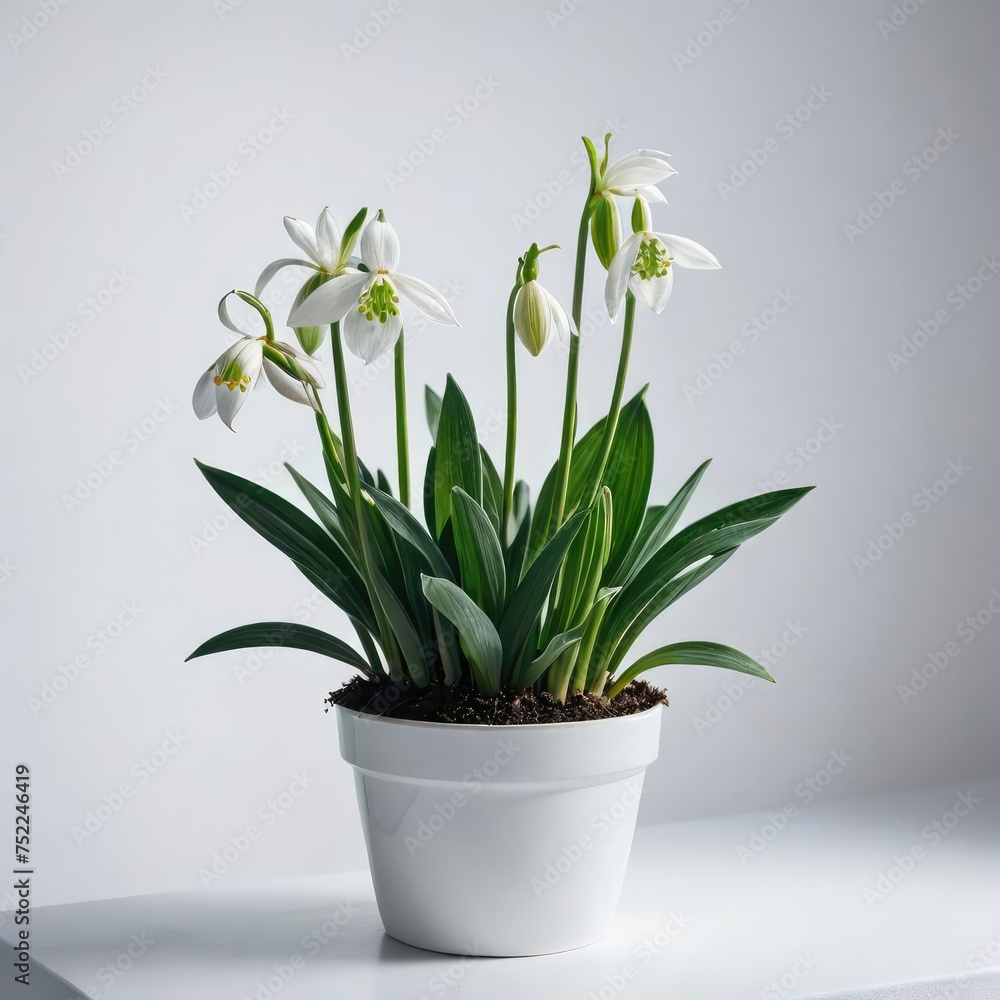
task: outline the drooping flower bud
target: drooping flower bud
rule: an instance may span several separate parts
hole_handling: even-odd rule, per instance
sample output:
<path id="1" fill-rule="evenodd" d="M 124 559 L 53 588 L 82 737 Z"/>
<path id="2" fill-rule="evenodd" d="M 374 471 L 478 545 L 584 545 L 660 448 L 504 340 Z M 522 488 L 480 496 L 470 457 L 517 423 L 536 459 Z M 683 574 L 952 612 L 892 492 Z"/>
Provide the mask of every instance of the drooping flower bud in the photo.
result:
<path id="1" fill-rule="evenodd" d="M 612 196 L 605 194 L 599 198 L 591 219 L 591 235 L 593 246 L 603 266 L 608 268 L 621 242 L 621 222 L 617 204 Z"/>
<path id="2" fill-rule="evenodd" d="M 313 356 L 324 343 L 328 327 L 325 324 L 315 326 L 306 326 L 293 328 L 297 340 L 304 351 Z M 292 311 L 310 294 L 330 279 L 333 275 L 320 271 L 312 275 L 301 287 L 293 303 Z"/>
<path id="3" fill-rule="evenodd" d="M 633 206 L 631 217 L 631 222 L 633 233 L 646 232 L 651 231 L 652 227 L 652 223 L 650 207 L 646 198 L 641 194 L 636 196 Z"/>
<path id="4" fill-rule="evenodd" d="M 534 242 L 522 258 L 519 270 L 520 287 L 515 298 L 513 313 L 514 328 L 519 338 L 531 355 L 537 357 L 545 346 L 554 331 L 561 337 L 571 329 L 569 318 L 558 300 L 536 281 L 539 273 L 538 260 L 540 254 L 559 247 L 549 246 L 540 249 Z"/>

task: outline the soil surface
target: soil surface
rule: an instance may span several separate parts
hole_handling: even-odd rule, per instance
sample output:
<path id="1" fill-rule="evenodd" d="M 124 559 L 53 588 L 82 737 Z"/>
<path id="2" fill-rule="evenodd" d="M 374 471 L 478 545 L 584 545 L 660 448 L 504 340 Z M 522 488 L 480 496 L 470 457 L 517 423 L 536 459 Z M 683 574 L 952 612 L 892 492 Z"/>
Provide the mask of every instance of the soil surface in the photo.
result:
<path id="1" fill-rule="evenodd" d="M 423 689 L 410 685 L 387 684 L 356 676 L 330 695 L 326 702 L 369 714 L 409 720 L 464 724 L 515 725 L 581 721 L 625 716 L 646 710 L 658 704 L 668 705 L 666 692 L 640 680 L 633 681 L 612 700 L 589 693 L 578 694 L 559 704 L 549 693 L 530 689 L 518 692 L 505 691 L 495 696 L 482 695 L 464 680 L 452 686 L 433 685 Z"/>

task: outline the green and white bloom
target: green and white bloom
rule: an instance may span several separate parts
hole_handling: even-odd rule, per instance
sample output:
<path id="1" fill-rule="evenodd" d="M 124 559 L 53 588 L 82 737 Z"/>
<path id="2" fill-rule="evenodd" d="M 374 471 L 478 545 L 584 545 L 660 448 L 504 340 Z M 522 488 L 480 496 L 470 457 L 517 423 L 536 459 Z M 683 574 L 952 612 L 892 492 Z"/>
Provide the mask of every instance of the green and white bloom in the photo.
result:
<path id="1" fill-rule="evenodd" d="M 656 185 L 677 172 L 669 163 L 669 155 L 658 150 L 640 149 L 628 154 L 608 166 L 610 134 L 605 139 L 604 157 L 599 166 L 595 164 L 594 191 L 597 200 L 591 219 L 591 234 L 594 247 L 604 267 L 608 268 L 621 243 L 621 221 L 615 197 L 642 197 L 647 201 L 666 203 L 666 199 Z"/>
<path id="2" fill-rule="evenodd" d="M 538 259 L 541 253 L 559 247 L 551 246 L 540 249 L 534 242 L 521 261 L 519 277 L 522 282 L 515 297 L 513 312 L 513 321 L 516 334 L 531 355 L 537 357 L 547 344 L 554 331 L 560 339 L 575 329 L 564 308 L 555 297 L 538 282 Z"/>
<path id="3" fill-rule="evenodd" d="M 670 155 L 657 150 L 639 149 L 627 154 L 608 167 L 607 163 L 608 154 L 606 146 L 604 162 L 595 183 L 595 194 L 631 197 L 642 195 L 649 201 L 665 203 L 666 199 L 656 185 L 678 172 L 668 163 Z"/>
<path id="4" fill-rule="evenodd" d="M 548 342 L 553 331 L 562 339 L 572 329 L 569 317 L 558 300 L 535 280 L 530 280 L 520 287 L 515 300 L 514 311 L 514 324 L 516 333 L 530 354 L 537 357 Z"/>
<path id="5" fill-rule="evenodd" d="M 345 273 L 332 278 L 310 294 L 293 311 L 288 321 L 293 326 L 308 326 L 335 323 L 346 317 L 344 331 L 347 347 L 367 364 L 393 348 L 403 327 L 399 307 L 401 295 L 432 321 L 458 327 L 458 321 L 446 298 L 427 283 L 396 271 L 399 258 L 399 241 L 396 232 L 380 210 L 377 218 L 364 229 L 360 242 L 361 261 L 366 270 L 347 269 Z"/>
<path id="6" fill-rule="evenodd" d="M 290 216 L 284 218 L 284 226 L 292 240 L 303 252 L 307 258 L 282 258 L 271 263 L 262 272 L 256 283 L 255 296 L 259 298 L 265 287 L 281 269 L 290 266 L 300 266 L 331 275 L 343 273 L 350 261 L 350 252 L 354 243 L 345 243 L 340 229 L 328 207 L 320 213 L 315 228 L 304 221 Z"/>
<path id="7" fill-rule="evenodd" d="M 305 258 L 282 258 L 271 263 L 261 272 L 255 287 L 255 295 L 259 300 L 265 288 L 279 271 L 290 266 L 310 268 L 315 272 L 302 283 L 294 300 L 290 312 L 294 311 L 308 295 L 331 277 L 345 273 L 359 262 L 351 254 L 365 211 L 360 212 L 349 226 L 346 234 L 342 233 L 328 206 L 320 214 L 314 227 L 302 220 L 287 215 L 283 220 L 285 228 L 292 240 L 305 254 Z M 326 331 L 325 326 L 297 326 L 295 330 L 296 336 L 304 350 L 312 354 L 322 345 Z"/>
<path id="8" fill-rule="evenodd" d="M 229 292 L 219 304 L 219 316 L 226 327 L 238 334 L 240 339 L 232 345 L 202 374 L 195 387 L 192 406 L 200 419 L 206 419 L 216 413 L 232 431 L 233 420 L 257 382 L 262 371 L 270 383 L 282 396 L 314 408 L 314 398 L 308 387 L 323 388 L 324 382 L 313 358 L 296 347 L 274 340 L 269 315 L 265 319 L 267 330 L 264 336 L 256 337 L 241 331 L 230 318 L 226 304 L 229 295 L 241 293 Z"/>
<path id="9" fill-rule="evenodd" d="M 621 245 L 609 266 L 605 290 L 606 306 L 613 322 L 616 318 L 628 288 L 638 301 L 657 314 L 663 310 L 672 292 L 674 265 L 696 269 L 715 269 L 721 267 L 717 259 L 702 245 L 685 237 L 642 230 L 634 233 Z"/>

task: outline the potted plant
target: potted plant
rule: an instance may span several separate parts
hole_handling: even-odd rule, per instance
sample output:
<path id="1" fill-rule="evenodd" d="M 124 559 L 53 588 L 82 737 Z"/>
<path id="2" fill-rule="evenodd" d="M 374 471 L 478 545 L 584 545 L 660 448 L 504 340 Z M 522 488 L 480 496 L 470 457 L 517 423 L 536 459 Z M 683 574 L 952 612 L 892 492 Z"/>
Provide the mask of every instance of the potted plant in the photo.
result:
<path id="1" fill-rule="evenodd" d="M 242 519 L 285 554 L 349 618 L 357 644 L 298 623 L 268 622 L 239 626 L 204 642 L 191 656 L 262 645 L 294 647 L 340 660 L 359 672 L 329 699 L 336 709 L 342 755 L 355 767 L 357 792 L 379 910 L 389 935 L 425 949 L 491 955 L 541 954 L 578 947 L 600 938 L 610 925 L 622 886 L 645 768 L 656 757 L 663 693 L 637 678 L 663 664 L 707 664 L 772 679 L 754 659 L 718 642 L 678 641 L 629 660 L 633 645 L 652 620 L 723 565 L 743 543 L 772 524 L 807 492 L 807 488 L 778 490 L 735 503 L 676 530 L 708 463 L 695 470 L 666 504 L 649 504 L 654 439 L 644 390 L 626 402 L 624 394 L 637 303 L 658 314 L 669 300 L 676 268 L 715 269 L 720 264 L 700 243 L 653 230 L 650 203 L 664 201 L 657 185 L 675 172 L 665 153 L 641 149 L 609 163 L 609 135 L 601 152 L 585 137 L 591 179 L 577 239 L 571 312 L 538 282 L 542 255 L 557 248 L 532 246 L 517 260 L 506 315 L 507 428 L 501 469 L 479 443 L 471 407 L 451 374 L 441 395 L 427 388 L 426 407 L 433 443 L 422 469 L 422 504 L 412 504 L 402 310 L 413 308 L 437 323 L 458 324 L 448 300 L 431 286 L 398 270 L 399 238 L 381 211 L 366 224 L 362 208 L 342 233 L 326 208 L 315 226 L 286 217 L 285 228 L 304 256 L 277 260 L 264 269 L 253 292 L 231 291 L 220 301 L 219 318 L 239 338 L 198 380 L 193 405 L 201 418 L 217 413 L 229 427 L 262 373 L 279 393 L 314 410 L 328 481 L 322 488 L 289 468 L 313 515 L 252 481 L 198 463 L 209 483 Z M 554 335 L 569 339 L 564 417 L 557 460 L 535 497 L 515 475 L 517 420 L 516 353 L 518 340 L 536 357 Z M 576 426 L 580 318 L 589 245 L 604 268 L 606 305 L 613 322 L 622 312 L 620 359 L 607 416 L 579 437 Z M 373 473 L 356 452 L 344 345 L 366 362 L 394 351 L 397 470 L 395 489 L 381 469 Z M 292 265 L 310 269 L 287 318 L 296 343 L 279 340 L 261 295 L 278 270 Z M 327 418 L 318 354 L 329 330 L 338 425 Z M 264 325 L 259 337 L 241 332 L 228 311 L 232 295 L 256 310 Z M 621 238 L 619 198 L 631 198 L 631 236 Z"/>

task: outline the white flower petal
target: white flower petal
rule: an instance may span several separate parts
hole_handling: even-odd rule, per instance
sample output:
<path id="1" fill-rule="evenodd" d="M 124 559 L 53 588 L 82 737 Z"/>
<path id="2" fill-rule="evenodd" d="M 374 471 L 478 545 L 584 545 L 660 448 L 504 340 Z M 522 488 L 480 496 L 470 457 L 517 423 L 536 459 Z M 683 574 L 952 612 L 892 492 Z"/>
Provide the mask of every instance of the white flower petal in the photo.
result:
<path id="1" fill-rule="evenodd" d="M 665 158 L 666 154 L 648 150 L 640 150 L 621 159 L 609 166 L 602 179 L 601 188 L 620 195 L 635 195 L 637 187 L 658 183 L 677 172 Z"/>
<path id="2" fill-rule="evenodd" d="M 647 234 L 635 233 L 624 241 L 609 265 L 605 291 L 606 304 L 611 320 L 615 320 L 619 311 L 627 289 L 629 276 L 638 254 L 640 243 Z"/>
<path id="3" fill-rule="evenodd" d="M 324 209 L 318 219 L 315 232 L 319 259 L 324 269 L 331 272 L 336 270 L 342 236 L 341 231 L 328 207 Z"/>
<path id="4" fill-rule="evenodd" d="M 659 314 L 665 306 L 671 295 L 673 284 L 674 267 L 672 266 L 667 269 L 666 275 L 645 280 L 641 279 L 638 275 L 632 275 L 628 283 L 629 288 L 635 296 L 637 301 L 655 313 Z"/>
<path id="5" fill-rule="evenodd" d="M 704 246 L 690 239 L 673 235 L 656 233 L 655 235 L 666 247 L 673 262 L 687 268 L 700 269 L 713 269 L 722 267 L 719 262 Z"/>
<path id="6" fill-rule="evenodd" d="M 545 291 L 536 280 L 530 280 L 521 286 L 516 296 L 513 312 L 513 320 L 516 333 L 524 346 L 533 357 L 537 357 L 544 348 L 551 334 L 552 325 L 551 305 Z"/>
<path id="7" fill-rule="evenodd" d="M 447 299 L 429 284 L 413 277 L 397 273 L 391 275 L 390 279 L 397 291 L 411 302 L 425 315 L 436 322 L 456 326 L 460 325 Z"/>
<path id="8" fill-rule="evenodd" d="M 399 261 L 399 241 L 395 229 L 387 222 L 377 218 L 369 223 L 362 232 L 360 243 L 360 255 L 365 264 L 373 270 L 394 271 Z"/>
<path id="9" fill-rule="evenodd" d="M 366 319 L 364 315 L 355 310 L 347 316 L 344 325 L 345 341 L 349 350 L 367 364 L 384 354 L 393 348 L 402 330 L 402 321 L 399 315 L 390 316 L 386 322 Z"/>
<path id="10" fill-rule="evenodd" d="M 543 291 L 548 301 L 553 326 L 560 340 L 573 331 L 572 323 L 568 315 L 560 303 L 553 294 L 543 288 Z"/>
<path id="11" fill-rule="evenodd" d="M 301 220 L 286 215 L 283 222 L 286 229 L 293 242 L 313 261 L 321 267 L 322 263 L 317 244 L 316 234 L 312 226 Z"/>
<path id="12" fill-rule="evenodd" d="M 236 294 L 234 290 L 226 293 L 220 301 L 218 308 L 218 315 L 220 320 L 228 329 L 244 338 L 249 338 L 251 335 L 247 333 L 235 324 L 230 315 L 228 309 L 228 298 Z"/>
<path id="13" fill-rule="evenodd" d="M 214 382 L 216 367 L 213 363 L 203 374 L 199 379 L 194 390 L 192 402 L 194 410 L 199 419 L 203 420 L 217 413 L 216 394 L 216 388 Z"/>
<path id="14" fill-rule="evenodd" d="M 641 195 L 649 202 L 667 204 L 667 199 L 656 185 L 643 185 L 637 188 L 637 195 Z"/>
<path id="15" fill-rule="evenodd" d="M 312 407 L 312 401 L 304 384 L 287 373 L 272 361 L 265 359 L 263 363 L 263 371 L 268 381 L 276 391 L 286 398 Z"/>
<path id="16" fill-rule="evenodd" d="M 234 359 L 239 365 L 243 374 L 249 378 L 249 382 L 232 390 L 225 382 L 216 387 L 216 399 L 219 416 L 231 430 L 234 418 L 255 386 L 262 367 L 262 345 L 260 341 L 252 340 L 246 343 L 235 345 L 226 352 L 217 364 L 221 366 L 219 370 L 220 374 Z"/>
<path id="17" fill-rule="evenodd" d="M 268 265 L 261 273 L 257 281 L 254 294 L 259 300 L 265 288 L 280 269 L 289 266 L 302 266 L 317 270 L 317 265 L 309 261 L 295 258 L 285 258 L 275 261 Z"/>
<path id="18" fill-rule="evenodd" d="M 271 346 L 285 355 L 295 360 L 300 366 L 312 379 L 319 388 L 325 388 L 325 381 L 320 370 L 316 359 L 296 346 L 278 341 L 272 341 Z"/>
<path id="19" fill-rule="evenodd" d="M 349 310 L 354 310 L 360 297 L 374 278 L 373 274 L 362 272 L 356 272 L 335 277 L 310 294 L 300 305 L 293 309 L 288 319 L 288 325 L 294 327 L 302 327 L 334 323 L 342 319 Z"/>

